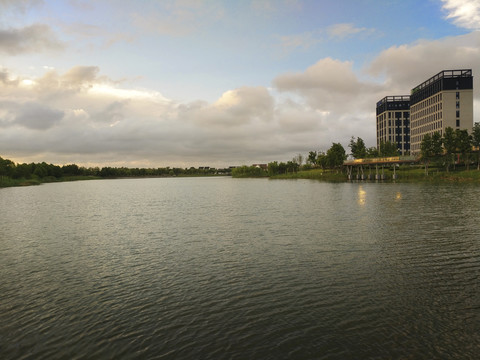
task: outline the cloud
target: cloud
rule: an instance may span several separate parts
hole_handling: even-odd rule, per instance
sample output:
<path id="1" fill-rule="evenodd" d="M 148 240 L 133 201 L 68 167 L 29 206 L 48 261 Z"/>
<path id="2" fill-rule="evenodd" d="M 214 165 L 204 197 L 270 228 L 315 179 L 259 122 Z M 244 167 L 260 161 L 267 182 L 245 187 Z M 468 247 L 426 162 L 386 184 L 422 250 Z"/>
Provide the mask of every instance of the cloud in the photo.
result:
<path id="1" fill-rule="evenodd" d="M 264 0 L 260 1 L 254 0 L 250 2 L 250 7 L 255 14 L 261 16 L 266 16 L 268 17 L 276 14 L 280 12 L 287 13 L 291 13 L 294 11 L 300 10 L 302 7 L 301 1 L 297 0 Z"/>
<path id="2" fill-rule="evenodd" d="M 48 70 L 36 77 L 14 74 L 10 69 L 0 69 L 0 155 L 7 158 L 58 163 L 76 163 L 91 166 L 225 166 L 288 160 L 298 153 L 306 154 L 311 150 L 327 150 L 333 142 L 340 142 L 346 147 L 351 136 L 360 136 L 369 147 L 375 145 L 375 103 L 385 96 L 408 94 L 412 88 L 443 69 L 472 68 L 474 73 L 474 88 L 480 88 L 480 65 L 477 60 L 480 56 L 480 32 L 431 41 L 423 40 L 414 43 L 390 47 L 379 53 L 362 69 L 353 62 L 324 57 L 301 71 L 279 74 L 273 79 L 271 89 L 261 86 L 241 86 L 226 90 L 214 101 L 208 102 L 201 99 L 183 104 L 166 98 L 158 91 L 133 87 L 111 79 L 97 66 L 76 66 L 64 72 Z M 480 94 L 475 92 L 475 107 L 480 103 Z M 479 112 L 475 111 L 476 121 L 480 121 Z"/>
<path id="3" fill-rule="evenodd" d="M 99 68 L 95 66 L 75 66 L 68 71 L 61 77 L 61 81 L 70 86 L 81 86 L 86 84 L 88 85 L 92 84 L 96 80 L 98 72 L 99 72 Z"/>
<path id="4" fill-rule="evenodd" d="M 299 95 L 306 101 L 309 106 L 320 111 L 341 113 L 348 112 L 350 108 L 355 107 L 359 110 L 362 102 L 360 98 L 365 98 L 365 94 L 370 94 L 366 96 L 374 96 L 379 90 L 377 85 L 360 81 L 352 69 L 353 63 L 348 61 L 344 62 L 330 58 L 324 58 L 300 73 L 292 73 L 279 75 L 273 81 L 274 86 L 281 92 L 291 92 Z"/>
<path id="5" fill-rule="evenodd" d="M 309 31 L 303 33 L 279 36 L 280 42 L 282 47 L 285 52 L 289 52 L 300 49 L 307 50 L 317 45 L 330 39 L 338 40 L 342 40 L 355 35 L 369 35 L 375 32 L 375 30 L 362 27 L 363 28 L 358 28 L 350 23 L 339 23 L 331 26 L 325 29 L 320 29 Z"/>
<path id="6" fill-rule="evenodd" d="M 320 33 L 315 31 L 310 31 L 312 32 L 307 32 L 300 34 L 280 36 L 280 40 L 282 48 L 287 52 L 292 51 L 296 49 L 301 49 L 306 50 L 316 45 L 322 41 Z"/>
<path id="7" fill-rule="evenodd" d="M 3 118 L 0 118 L 0 127 L 20 126 L 28 129 L 37 130 L 45 130 L 49 129 L 57 123 L 63 118 L 64 114 L 63 112 L 42 105 L 35 102 L 19 103 L 4 102 L 2 105 L 7 111 L 7 117 L 5 112 Z"/>
<path id="8" fill-rule="evenodd" d="M 48 25 L 39 24 L 35 24 L 23 28 L 15 29 L 0 29 L 0 53 L 2 52 L 11 55 L 16 55 L 26 53 L 30 53 L 41 52 L 47 50 L 55 50 L 62 49 L 64 45 L 58 40 Z"/>
<path id="9" fill-rule="evenodd" d="M 474 88 L 480 88 L 479 77 L 475 75 L 480 73 L 480 64 L 478 60 L 480 57 L 480 32 L 475 31 L 468 34 L 454 37 L 449 37 L 438 40 L 429 41 L 423 40 L 410 44 L 397 46 L 393 46 L 381 52 L 369 65 L 366 70 L 369 74 L 379 77 L 384 77 L 386 87 L 396 92 L 407 93 L 418 84 L 439 72 L 443 70 L 454 69 L 472 68 L 474 73 Z"/>
<path id="10" fill-rule="evenodd" d="M 11 79 L 10 76 L 9 72 L 5 69 L 0 69 L 0 83 L 4 85 L 5 86 L 17 86 L 19 80 L 17 79 Z"/>
<path id="11" fill-rule="evenodd" d="M 206 27 L 221 20 L 225 16 L 225 11 L 223 7 L 220 3 L 203 0 L 192 1 L 184 0 L 175 0 L 177 1 L 160 2 L 146 12 L 145 11 L 132 13 L 130 19 L 134 26 L 149 33 L 154 33 L 171 36 L 183 36 L 201 30 Z"/>
<path id="12" fill-rule="evenodd" d="M 71 36 L 74 40 L 73 42 L 78 46 L 84 46 L 88 51 L 92 51 L 92 49 L 106 49 L 120 42 L 131 43 L 135 42 L 136 36 L 133 34 L 118 30 L 114 31 L 106 26 L 101 26 L 79 22 L 72 23 L 61 21 L 59 24 L 64 34 Z M 79 5 L 72 5 L 76 7 Z"/>
<path id="13" fill-rule="evenodd" d="M 341 23 L 330 26 L 327 30 L 328 35 L 333 38 L 343 39 L 350 36 L 357 34 L 364 33 L 369 34 L 373 32 L 375 30 L 362 27 L 362 28 L 355 27 L 354 24 L 348 23 Z"/>
<path id="14" fill-rule="evenodd" d="M 0 0 L 0 10 L 4 11 L 10 10 L 17 11 L 22 13 L 26 12 L 29 8 L 37 6 L 43 3 L 43 0 Z"/>
<path id="15" fill-rule="evenodd" d="M 442 9 L 447 13 L 446 18 L 448 19 L 452 19 L 453 23 L 457 26 L 472 30 L 480 30 L 480 1 L 476 0 L 442 0 L 443 4 Z"/>

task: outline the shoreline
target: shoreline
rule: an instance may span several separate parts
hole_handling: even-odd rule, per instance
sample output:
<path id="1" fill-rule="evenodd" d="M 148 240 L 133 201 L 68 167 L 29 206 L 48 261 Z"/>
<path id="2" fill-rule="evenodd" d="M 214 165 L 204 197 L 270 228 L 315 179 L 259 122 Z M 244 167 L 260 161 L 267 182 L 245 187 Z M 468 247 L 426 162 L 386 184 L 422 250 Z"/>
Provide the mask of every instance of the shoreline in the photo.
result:
<path id="1" fill-rule="evenodd" d="M 385 179 L 357 179 L 355 174 L 350 180 L 345 172 L 338 171 L 322 170 L 318 169 L 302 171 L 295 173 L 271 176 L 270 179 L 308 179 L 333 182 L 377 182 L 416 183 L 476 183 L 480 184 L 480 171 L 475 168 L 468 170 L 464 169 L 454 170 L 448 172 L 437 168 L 430 169 L 427 176 L 423 168 L 405 169 L 400 168 L 395 171 L 396 179 L 393 178 L 393 170 L 389 169 L 384 170 Z"/>

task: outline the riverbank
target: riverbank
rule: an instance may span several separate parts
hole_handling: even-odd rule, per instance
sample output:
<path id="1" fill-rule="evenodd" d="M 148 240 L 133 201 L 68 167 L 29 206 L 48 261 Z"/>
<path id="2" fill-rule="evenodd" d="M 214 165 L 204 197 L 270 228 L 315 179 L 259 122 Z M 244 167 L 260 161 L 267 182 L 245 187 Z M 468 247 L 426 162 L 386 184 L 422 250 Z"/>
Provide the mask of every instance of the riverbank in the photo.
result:
<path id="1" fill-rule="evenodd" d="M 53 177 L 39 178 L 23 179 L 14 179 L 6 177 L 0 179 L 0 188 L 13 187 L 31 186 L 40 185 L 46 183 L 68 182 L 73 181 L 98 180 L 111 179 L 134 179 L 157 178 L 189 177 L 224 177 L 230 175 L 224 174 L 186 174 L 175 176 L 176 175 L 158 176 L 141 176 L 119 177 L 111 177 L 89 176 L 73 176 L 58 178 Z"/>
<path id="2" fill-rule="evenodd" d="M 101 177 L 91 176 L 69 176 L 67 177 L 57 178 L 53 177 L 39 178 L 23 179 L 25 178 L 18 179 L 14 179 L 6 177 L 0 179 L 0 188 L 11 187 L 31 186 L 40 185 L 45 183 L 64 182 L 75 181 L 94 180 L 101 179 Z"/>
<path id="3" fill-rule="evenodd" d="M 396 180 L 394 177 L 394 173 L 393 169 L 389 168 L 384 169 L 384 173 L 385 179 L 379 181 L 412 182 L 432 183 L 443 182 L 468 183 L 480 183 L 480 171 L 476 169 L 467 170 L 463 168 L 447 171 L 442 168 L 430 168 L 427 176 L 424 168 L 418 167 L 401 167 L 395 169 Z M 299 172 L 272 176 L 271 179 L 310 179 L 333 182 L 342 182 L 349 181 L 346 173 L 338 171 L 315 169 L 314 170 L 298 171 Z M 376 174 L 374 169 L 370 174 L 367 169 L 364 173 L 367 176 Z M 353 173 L 351 182 L 357 180 L 356 173 Z M 378 181 L 376 180 L 360 180 L 363 181 Z"/>

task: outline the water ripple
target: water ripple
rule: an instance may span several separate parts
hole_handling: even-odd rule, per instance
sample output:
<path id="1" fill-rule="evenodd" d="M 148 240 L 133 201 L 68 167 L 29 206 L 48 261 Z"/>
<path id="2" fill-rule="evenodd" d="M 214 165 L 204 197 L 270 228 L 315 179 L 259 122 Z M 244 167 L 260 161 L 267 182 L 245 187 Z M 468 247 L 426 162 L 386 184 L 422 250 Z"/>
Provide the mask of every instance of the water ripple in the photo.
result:
<path id="1" fill-rule="evenodd" d="M 146 179 L 44 185 L 36 188 L 6 189 L 0 193 L 0 208 L 11 210 L 2 216 L 0 227 L 0 358 L 5 359 L 130 359 L 139 358 L 162 359 L 194 358 L 209 359 L 280 359 L 408 358 L 417 359 L 446 358 L 475 359 L 480 350 L 478 330 L 480 307 L 480 238 L 476 223 L 480 214 L 477 188 L 382 184 L 327 184 L 310 181 L 279 181 L 220 179 Z"/>

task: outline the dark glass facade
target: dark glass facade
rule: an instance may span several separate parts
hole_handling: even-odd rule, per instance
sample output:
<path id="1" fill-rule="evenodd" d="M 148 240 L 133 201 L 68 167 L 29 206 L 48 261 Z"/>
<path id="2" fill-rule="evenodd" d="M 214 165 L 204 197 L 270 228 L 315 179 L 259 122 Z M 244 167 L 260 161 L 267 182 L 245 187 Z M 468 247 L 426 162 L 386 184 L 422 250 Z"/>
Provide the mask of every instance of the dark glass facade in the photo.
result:
<path id="1" fill-rule="evenodd" d="M 440 92 L 446 90 L 458 90 L 473 89 L 473 77 L 471 69 L 465 69 L 461 70 L 445 70 L 440 72 L 411 90 L 410 103 L 411 106 Z"/>
<path id="2" fill-rule="evenodd" d="M 376 112 L 377 116 L 377 147 L 379 147 L 381 142 L 390 142 L 396 145 L 400 154 L 405 155 L 410 149 L 410 96 L 406 95 L 401 95 L 399 96 L 388 96 L 377 102 Z"/>

